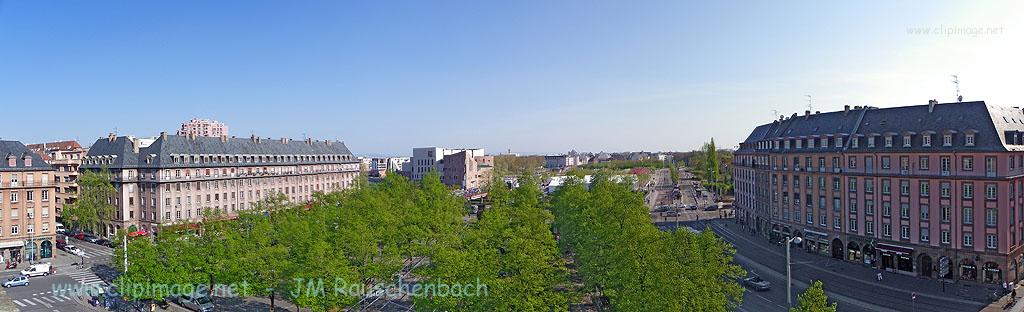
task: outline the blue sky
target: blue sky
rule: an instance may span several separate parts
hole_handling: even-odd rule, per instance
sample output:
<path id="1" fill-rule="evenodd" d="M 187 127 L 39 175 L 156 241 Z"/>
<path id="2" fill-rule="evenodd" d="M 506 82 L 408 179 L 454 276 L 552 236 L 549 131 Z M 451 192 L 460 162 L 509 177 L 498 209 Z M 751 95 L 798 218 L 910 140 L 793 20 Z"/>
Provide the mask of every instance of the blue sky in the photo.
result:
<path id="1" fill-rule="evenodd" d="M 148 137 L 176 129 L 181 122 L 194 117 L 211 118 L 228 123 L 234 136 L 343 139 L 356 154 L 409 154 L 414 146 L 485 147 L 491 152 L 550 153 L 569 151 L 691 150 L 712 136 L 722 146 L 736 145 L 755 125 L 771 121 L 773 109 L 787 115 L 806 109 L 806 94 L 811 94 L 816 111 L 840 110 L 845 105 L 895 106 L 954 100 L 950 74 L 960 74 L 965 100 L 984 100 L 997 105 L 1022 106 L 1018 75 L 1024 71 L 1023 5 L 1012 2 L 874 2 L 855 7 L 807 1 L 744 3 L 721 1 L 363 1 L 163 1 L 0 1 L 0 138 L 32 142 L 74 138 L 88 144 L 111 131 Z M 918 29 L 942 29 L 944 33 L 920 34 Z"/>

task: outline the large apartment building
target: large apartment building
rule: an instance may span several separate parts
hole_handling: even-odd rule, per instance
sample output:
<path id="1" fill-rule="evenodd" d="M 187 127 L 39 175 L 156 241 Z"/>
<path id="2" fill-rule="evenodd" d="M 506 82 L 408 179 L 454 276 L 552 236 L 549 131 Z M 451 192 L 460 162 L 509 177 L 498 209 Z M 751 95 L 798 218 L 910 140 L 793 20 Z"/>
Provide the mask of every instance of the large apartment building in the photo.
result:
<path id="1" fill-rule="evenodd" d="M 442 182 L 450 186 L 456 186 L 465 189 L 479 188 L 490 176 L 491 167 L 493 167 L 493 156 L 486 156 L 484 149 L 456 149 L 433 147 L 413 148 L 413 155 L 410 159 L 409 166 L 412 180 L 420 180 L 431 171 L 436 171 L 441 177 Z"/>
<path id="2" fill-rule="evenodd" d="M 225 124 L 215 120 L 203 119 L 193 119 L 183 123 L 178 131 L 178 136 L 186 136 L 193 135 L 211 137 L 228 136 L 228 126 Z"/>
<path id="3" fill-rule="evenodd" d="M 240 210 L 253 208 L 254 204 L 272 195 L 282 194 L 294 202 L 309 201 L 313 192 L 338 190 L 350 187 L 359 173 L 359 163 L 343 142 L 259 138 L 254 136 L 248 138 L 162 135 L 154 139 L 143 139 L 126 136 L 101 138 L 93 144 L 83 162 L 82 169 L 96 171 L 107 167 L 111 172 L 113 185 L 119 194 L 111 200 L 116 208 L 115 217 L 107 226 L 105 234 L 109 235 L 122 228 L 129 228 L 133 225 L 142 230 L 155 231 L 159 225 L 193 222 L 199 220 L 205 208 L 218 209 L 230 215 Z"/>
<path id="4" fill-rule="evenodd" d="M 65 205 L 73 204 L 77 199 L 78 195 L 78 180 L 79 168 L 87 151 L 76 141 L 62 141 L 46 143 L 32 144 L 26 146 L 31 150 L 39 155 L 45 161 L 52 166 L 55 171 L 53 177 L 53 181 L 56 186 L 54 197 L 55 212 L 58 219 L 61 217 L 61 213 Z"/>
<path id="5" fill-rule="evenodd" d="M 1022 246 L 1024 242 L 1024 110 L 1018 107 L 1004 107 L 975 102 L 940 104 L 931 100 L 928 105 L 887 108 L 861 107 L 835 112 L 795 115 L 756 127 L 736 152 L 734 169 L 737 213 L 749 229 L 775 241 L 802 236 L 801 246 L 809 251 L 898 273 L 991 283 L 1020 280 L 1022 276 Z"/>
<path id="6" fill-rule="evenodd" d="M 51 181 L 55 171 L 43 159 L 20 142 L 0 140 L 0 202 L 0 262 L 11 261 L 24 261 L 53 257 L 53 251 L 56 227 L 52 192 L 56 186 Z"/>

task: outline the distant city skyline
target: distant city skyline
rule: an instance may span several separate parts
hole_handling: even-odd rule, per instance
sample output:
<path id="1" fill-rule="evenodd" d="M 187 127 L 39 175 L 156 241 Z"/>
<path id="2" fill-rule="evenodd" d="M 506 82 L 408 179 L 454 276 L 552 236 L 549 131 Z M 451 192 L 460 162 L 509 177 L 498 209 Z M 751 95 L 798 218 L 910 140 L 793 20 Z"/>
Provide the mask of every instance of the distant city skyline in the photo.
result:
<path id="1" fill-rule="evenodd" d="M 415 146 L 474 146 L 493 153 L 552 154 L 568 151 L 683 151 L 697 149 L 712 136 L 723 149 L 743 141 L 750 127 L 806 110 L 810 94 L 814 111 L 837 111 L 847 104 L 885 107 L 956 101 L 951 75 L 958 74 L 965 101 L 983 100 L 992 105 L 1024 106 L 1024 95 L 1017 90 L 1018 73 L 1024 72 L 1023 4 L 1008 1 L 980 6 L 965 2 L 887 3 L 850 7 L 837 3 L 806 2 L 785 6 L 775 3 L 744 4 L 668 1 L 638 3 L 601 1 L 482 3 L 455 1 L 384 3 L 246 1 L 229 3 L 193 2 L 186 3 L 90 2 L 53 4 L 33 1 L 0 1 L 0 108 L 5 116 L 43 115 L 47 118 L 5 118 L 0 121 L 0 138 L 28 143 L 75 139 L 86 146 L 111 132 L 147 137 L 176 132 L 182 122 L 195 118 L 215 119 L 231 126 L 232 135 L 342 140 L 356 155 L 409 155 Z"/>

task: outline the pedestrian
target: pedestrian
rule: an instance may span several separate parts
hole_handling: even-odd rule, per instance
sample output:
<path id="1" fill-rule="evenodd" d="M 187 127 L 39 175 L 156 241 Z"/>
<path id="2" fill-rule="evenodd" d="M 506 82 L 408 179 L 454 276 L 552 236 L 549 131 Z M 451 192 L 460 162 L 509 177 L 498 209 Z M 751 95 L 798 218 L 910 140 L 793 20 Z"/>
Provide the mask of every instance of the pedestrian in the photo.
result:
<path id="1" fill-rule="evenodd" d="M 880 272 L 878 272 L 876 278 L 877 276 L 877 280 L 879 281 L 882 281 L 882 273 Z"/>
<path id="2" fill-rule="evenodd" d="M 1009 290 L 1009 288 L 1007 282 L 1004 281 L 1002 284 L 1002 285 L 1004 292 L 1003 292 L 1004 294 L 1008 292 Z"/>
<path id="3" fill-rule="evenodd" d="M 1011 294 L 1011 296 L 1010 300 L 1015 302 L 1017 294 L 1016 289 L 1012 289 Z"/>

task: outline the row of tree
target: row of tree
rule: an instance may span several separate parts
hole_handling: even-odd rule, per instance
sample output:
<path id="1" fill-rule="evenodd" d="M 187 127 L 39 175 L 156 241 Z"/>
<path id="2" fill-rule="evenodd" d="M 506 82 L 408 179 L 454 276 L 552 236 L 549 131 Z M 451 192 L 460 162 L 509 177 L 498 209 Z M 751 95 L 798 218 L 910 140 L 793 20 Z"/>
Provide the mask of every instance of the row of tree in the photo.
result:
<path id="1" fill-rule="evenodd" d="M 741 303 L 743 290 L 735 280 L 744 275 L 743 269 L 731 262 L 735 250 L 708 230 L 696 234 L 689 231 L 664 232 L 652 224 L 641 194 L 632 191 L 628 185 L 612 182 L 599 174 L 588 188 L 578 179 L 572 179 L 557 191 L 553 199 L 553 210 L 556 216 L 555 228 L 560 238 L 559 244 L 566 254 L 572 257 L 576 271 L 583 280 L 583 291 L 591 296 L 600 310 L 606 302 L 616 311 L 731 311 Z"/>
<path id="2" fill-rule="evenodd" d="M 161 299 L 169 294 L 157 292 L 134 293 L 130 290 L 149 285 L 244 285 L 247 292 L 240 295 L 285 298 L 297 305 L 317 311 L 339 310 L 368 305 L 376 301 L 398 300 L 431 310 L 506 311 L 540 311 L 565 310 L 568 305 L 567 294 L 556 289 L 566 283 L 566 271 L 549 227 L 553 216 L 539 204 L 540 192 L 536 186 L 510 190 L 499 182 L 491 191 L 492 206 L 477 218 L 467 218 L 466 200 L 456 196 L 433 173 L 417 184 L 397 175 L 389 175 L 378 184 L 359 183 L 354 189 L 315 196 L 313 204 L 302 206 L 288 205 L 282 196 L 267 200 L 250 211 L 241 211 L 231 218 L 217 210 L 206 210 L 200 223 L 163 229 L 152 239 L 128 239 L 128 271 L 117 280 L 126 294 L 139 299 Z M 391 288 L 402 284 L 435 285 L 434 292 L 412 297 L 407 287 L 405 296 L 387 297 L 382 293 L 350 291 Z M 453 287 L 465 288 L 473 286 L 472 295 L 456 294 Z M 123 271 L 122 261 L 112 261 Z M 439 293 L 438 286 L 453 292 Z M 313 286 L 323 282 L 322 292 Z M 125 252 L 119 246 L 114 255 Z"/>

